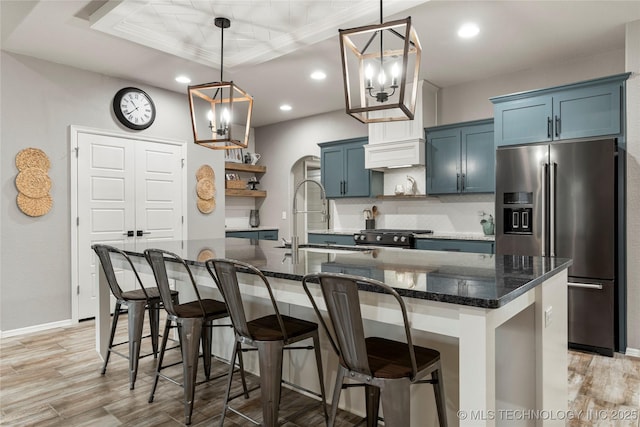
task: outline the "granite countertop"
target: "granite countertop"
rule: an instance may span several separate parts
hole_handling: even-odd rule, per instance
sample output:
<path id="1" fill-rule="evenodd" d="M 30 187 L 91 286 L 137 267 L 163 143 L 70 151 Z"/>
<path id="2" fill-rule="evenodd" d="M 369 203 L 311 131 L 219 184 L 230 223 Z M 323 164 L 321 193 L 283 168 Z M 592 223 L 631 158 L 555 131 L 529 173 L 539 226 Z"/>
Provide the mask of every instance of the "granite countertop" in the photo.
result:
<path id="1" fill-rule="evenodd" d="M 321 272 L 338 272 L 372 278 L 382 281 L 395 288 L 401 296 L 455 304 L 487 308 L 497 308 L 504 305 L 572 265 L 572 260 L 560 258 L 446 252 L 358 246 L 314 245 L 300 245 L 306 247 L 298 251 L 298 263 L 293 262 L 290 249 L 280 246 L 274 241 L 228 238 L 218 239 L 179 241 L 156 241 L 146 244 L 181 254 L 190 264 L 202 267 L 209 257 L 230 258 L 250 263 L 260 269 L 266 276 L 300 282 L 306 274 Z M 131 255 L 140 256 L 147 246 L 142 243 L 124 244 L 123 249 Z M 369 290 L 365 285 L 361 285 L 361 290 Z"/>
<path id="2" fill-rule="evenodd" d="M 419 239 L 438 239 L 461 240 L 491 241 L 495 241 L 495 235 L 485 235 L 482 233 L 453 232 L 439 232 L 435 231 L 431 234 L 416 234 L 415 237 Z"/>
<path id="3" fill-rule="evenodd" d="M 440 239 L 463 240 L 492 241 L 496 240 L 494 235 L 487 236 L 482 233 L 456 232 L 441 232 L 435 231 L 431 234 L 416 234 L 414 237 L 424 239 Z M 327 234 L 348 235 L 352 235 L 361 231 L 361 229 L 341 229 L 339 230 L 311 230 L 307 233 L 316 234 Z"/>
<path id="4" fill-rule="evenodd" d="M 275 230 L 279 230 L 278 227 L 270 227 L 266 226 L 252 227 L 249 226 L 245 227 L 225 227 L 225 232 L 249 231 L 256 231 Z"/>

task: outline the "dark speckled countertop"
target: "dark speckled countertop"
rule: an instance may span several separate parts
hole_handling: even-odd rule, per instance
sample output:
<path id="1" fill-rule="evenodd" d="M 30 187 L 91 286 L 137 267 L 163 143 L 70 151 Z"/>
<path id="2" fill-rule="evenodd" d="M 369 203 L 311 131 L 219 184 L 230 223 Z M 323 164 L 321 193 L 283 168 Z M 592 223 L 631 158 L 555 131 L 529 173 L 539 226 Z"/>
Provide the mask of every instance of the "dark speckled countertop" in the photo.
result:
<path id="1" fill-rule="evenodd" d="M 146 247 L 162 248 L 179 254 L 192 265 L 203 266 L 206 259 L 213 257 L 232 258 L 253 264 L 267 276 L 300 282 L 305 274 L 320 272 L 333 272 L 357 275 L 380 280 L 395 288 L 402 296 L 463 305 L 488 308 L 500 307 L 569 267 L 573 261 L 569 259 L 559 258 L 443 252 L 392 248 L 317 245 L 299 250 L 298 263 L 293 263 L 289 248 L 278 247 L 277 241 L 226 238 L 220 239 L 156 242 L 146 244 L 127 244 L 122 248 L 131 255 L 140 255 Z M 369 290 L 362 284 L 361 290 Z"/>

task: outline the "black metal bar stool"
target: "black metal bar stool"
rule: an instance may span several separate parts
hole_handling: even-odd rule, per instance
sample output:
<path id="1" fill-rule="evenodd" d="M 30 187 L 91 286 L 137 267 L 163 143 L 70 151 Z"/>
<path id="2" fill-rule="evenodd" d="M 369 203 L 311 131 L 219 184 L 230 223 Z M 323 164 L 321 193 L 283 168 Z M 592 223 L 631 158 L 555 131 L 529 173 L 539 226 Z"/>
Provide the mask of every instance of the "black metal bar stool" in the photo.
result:
<path id="1" fill-rule="evenodd" d="M 318 324 L 280 314 L 270 284 L 262 272 L 250 264 L 230 259 L 210 259 L 204 264 L 216 283 L 228 307 L 235 333 L 234 357 L 244 344 L 257 348 L 259 361 L 261 398 L 263 415 L 262 426 L 273 427 L 277 425 L 281 392 L 282 374 L 283 350 L 305 349 L 306 350 L 315 349 L 315 354 L 321 392 L 318 396 L 322 399 L 321 404 L 327 421 L 326 404 L 318 329 Z M 249 320 L 245 311 L 238 283 L 237 268 L 254 274 L 260 278 L 269 294 L 273 310 L 273 314 Z M 224 424 L 226 411 L 229 410 L 256 424 L 261 424 L 229 406 L 229 402 L 241 395 L 230 396 L 233 375 L 230 370 L 220 427 Z M 313 347 L 291 347 L 290 345 L 309 338 L 313 338 Z"/>
<path id="2" fill-rule="evenodd" d="M 445 398 L 439 352 L 433 349 L 413 345 L 404 301 L 394 289 L 383 283 L 369 278 L 331 273 L 318 273 L 304 276 L 302 284 L 330 341 L 333 348 L 339 357 L 339 364 L 334 391 L 329 426 L 334 425 L 342 388 L 352 386 L 343 384 L 345 377 L 358 381 L 365 387 L 367 422 L 367 426 L 377 426 L 379 405 L 381 399 L 384 415 L 385 427 L 404 427 L 410 425 L 410 384 L 430 383 L 433 385 L 440 427 L 447 427 Z M 365 337 L 358 290 L 358 283 L 391 295 L 397 300 L 402 313 L 406 338 L 406 343 L 379 337 Z M 324 320 L 309 289 L 309 282 L 318 282 L 329 316 L 330 328 Z M 429 374 L 432 379 L 422 379 Z"/>
<path id="3" fill-rule="evenodd" d="M 158 249 L 148 249 L 143 252 L 152 268 L 167 315 L 167 319 L 156 370 L 154 382 L 149 399 L 150 404 L 153 400 L 159 376 L 184 387 L 184 401 L 185 423 L 190 424 L 192 415 L 197 373 L 200 340 L 202 342 L 203 364 L 207 380 L 218 378 L 228 373 L 210 379 L 211 363 L 211 355 L 212 327 L 228 327 L 232 325 L 213 325 L 211 321 L 229 316 L 226 305 L 222 302 L 211 299 L 202 299 L 192 272 L 184 260 L 179 256 L 173 253 Z M 180 304 L 174 304 L 171 298 L 171 293 L 166 265 L 167 261 L 181 264 L 189 278 L 196 296 L 196 300 Z M 175 365 L 162 366 L 168 337 L 172 322 L 177 324 L 182 357 L 183 371 L 183 385 L 161 373 L 162 369 Z M 246 394 L 246 385 L 241 355 L 239 361 L 243 384 Z M 234 368 L 236 351 L 234 347 L 234 357 L 231 364 L 230 373 Z"/>
<path id="4" fill-rule="evenodd" d="M 139 359 L 153 354 L 155 359 L 158 353 L 159 311 L 161 300 L 158 288 L 154 287 L 145 288 L 129 256 L 121 250 L 111 246 L 102 244 L 96 244 L 91 247 L 97 255 L 106 277 L 111 291 L 116 299 L 108 348 L 101 374 L 105 375 L 111 352 L 115 353 L 129 360 L 129 375 L 130 389 L 134 389 L 138 369 Z M 134 274 L 140 289 L 129 291 L 122 291 L 115 274 L 111 258 L 113 254 L 122 257 L 129 265 Z M 128 317 L 128 340 L 124 342 L 113 344 L 115 334 L 120 311 L 123 305 L 127 307 Z M 141 340 L 150 336 L 142 337 L 144 318 L 144 312 L 149 309 L 150 332 L 153 353 L 140 356 Z M 128 343 L 129 348 L 128 355 L 119 352 L 114 348 Z M 178 292 L 171 291 L 170 299 L 178 301 Z"/>

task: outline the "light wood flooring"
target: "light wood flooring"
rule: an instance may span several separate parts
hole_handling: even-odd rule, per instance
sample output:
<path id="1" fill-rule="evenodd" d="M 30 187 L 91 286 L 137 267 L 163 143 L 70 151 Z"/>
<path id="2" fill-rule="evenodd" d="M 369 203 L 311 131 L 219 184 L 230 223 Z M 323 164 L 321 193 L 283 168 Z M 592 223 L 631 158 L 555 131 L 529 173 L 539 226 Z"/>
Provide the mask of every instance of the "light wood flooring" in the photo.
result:
<path id="1" fill-rule="evenodd" d="M 71 327 L 61 328 L 0 340 L 0 425 L 12 426 L 178 426 L 184 423 L 182 388 L 161 379 L 153 403 L 148 403 L 154 370 L 153 357 L 141 359 L 135 390 L 129 390 L 126 359 L 113 355 L 105 376 L 100 375 L 101 363 L 95 352 L 94 321 L 86 321 Z M 567 426 L 639 426 L 638 419 L 640 408 L 640 359 L 618 355 L 613 358 L 569 351 L 569 407 L 571 416 L 580 417 L 566 422 Z M 317 401 L 284 387 L 280 412 L 281 425 L 287 427 L 323 425 L 322 411 Z M 215 426 L 219 423 L 226 377 L 197 386 L 192 426 Z M 254 392 L 249 402 L 238 398 L 235 407 L 258 419 L 260 419 L 259 392 Z M 340 410 L 338 426 L 351 426 L 357 424 L 363 419 Z M 225 427 L 246 426 L 251 424 L 228 411 Z M 126 340 L 126 316 L 121 316 L 117 339 Z M 218 372 L 225 372 L 227 365 L 213 361 L 213 367 Z M 149 351 L 149 347 L 146 343 L 142 351 Z M 253 376 L 249 381 L 257 383 Z"/>

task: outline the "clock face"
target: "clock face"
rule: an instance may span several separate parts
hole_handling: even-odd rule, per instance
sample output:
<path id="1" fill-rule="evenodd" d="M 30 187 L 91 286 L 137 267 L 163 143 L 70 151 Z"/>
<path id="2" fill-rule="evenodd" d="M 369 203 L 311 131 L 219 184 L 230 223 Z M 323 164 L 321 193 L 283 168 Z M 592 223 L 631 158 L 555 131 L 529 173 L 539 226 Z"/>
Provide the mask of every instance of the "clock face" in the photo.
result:
<path id="1" fill-rule="evenodd" d="M 152 100 L 148 94 L 141 90 L 133 87 L 124 88 L 117 92 L 114 98 L 113 103 L 114 112 L 119 121 L 126 126 L 135 130 L 140 130 L 148 128 L 153 122 L 155 118 L 155 106 Z"/>

